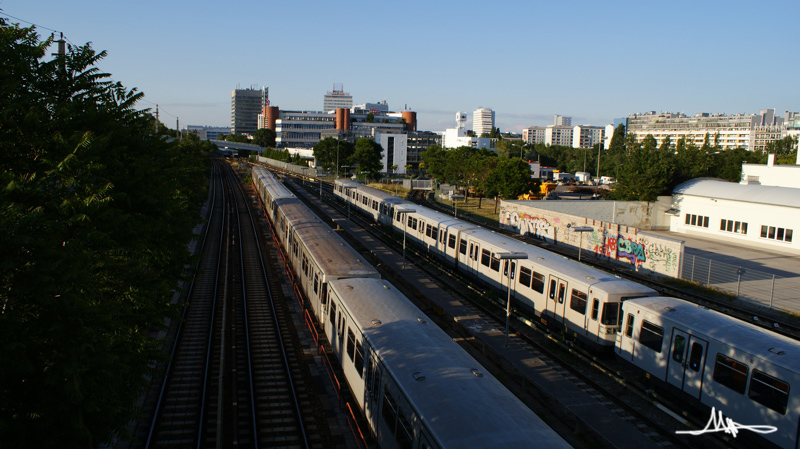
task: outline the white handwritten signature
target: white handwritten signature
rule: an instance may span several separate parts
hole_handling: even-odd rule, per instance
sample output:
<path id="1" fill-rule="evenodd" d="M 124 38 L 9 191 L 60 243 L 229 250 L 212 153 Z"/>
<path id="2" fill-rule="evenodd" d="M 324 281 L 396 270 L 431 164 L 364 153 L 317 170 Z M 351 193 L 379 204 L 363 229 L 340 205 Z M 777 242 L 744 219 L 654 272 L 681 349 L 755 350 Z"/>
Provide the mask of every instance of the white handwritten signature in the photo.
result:
<path id="1" fill-rule="evenodd" d="M 712 407 L 710 418 L 704 429 L 695 431 L 676 431 L 675 434 L 680 434 L 701 435 L 706 433 L 723 431 L 736 437 L 740 430 L 749 430 L 757 433 L 766 434 L 777 431 L 777 427 L 766 425 L 744 426 L 737 423 L 731 419 L 723 416 L 722 411 L 718 412 Z"/>

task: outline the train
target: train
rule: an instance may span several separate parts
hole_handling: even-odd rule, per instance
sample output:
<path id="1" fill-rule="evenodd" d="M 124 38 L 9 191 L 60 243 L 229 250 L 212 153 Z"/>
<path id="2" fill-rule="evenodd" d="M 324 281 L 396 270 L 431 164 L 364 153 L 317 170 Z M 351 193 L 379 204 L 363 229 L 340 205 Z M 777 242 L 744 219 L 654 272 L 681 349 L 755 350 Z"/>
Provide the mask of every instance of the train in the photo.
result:
<path id="1" fill-rule="evenodd" d="M 295 280 L 341 368 L 355 401 L 369 425 L 370 431 L 379 447 L 386 449 L 507 448 L 536 447 L 570 448 L 569 444 L 545 423 L 441 329 L 429 320 L 413 303 L 388 281 L 381 279 L 379 273 L 299 200 L 268 170 L 255 165 L 250 176 L 265 214 L 272 223 Z"/>
<path id="2" fill-rule="evenodd" d="M 491 286 L 504 296 L 510 287 L 519 314 L 527 313 L 547 324 L 554 324 L 570 335 L 589 344 L 589 348 L 605 352 L 612 350 L 618 358 L 646 374 L 646 378 L 697 407 L 719 411 L 739 424 L 773 426 L 777 430 L 761 436 L 779 447 L 800 448 L 800 393 L 792 391 L 791 384 L 800 385 L 800 345 L 797 341 L 680 299 L 660 297 L 653 289 L 617 277 L 470 223 L 349 180 L 335 180 L 334 194 L 376 221 L 403 233 L 422 250 L 432 254 L 458 270 Z M 524 258 L 504 259 L 503 254 L 513 254 Z"/>
<path id="3" fill-rule="evenodd" d="M 596 350 L 611 352 L 616 342 L 616 336 L 620 328 L 620 306 L 624 300 L 657 295 L 655 290 L 621 278 L 484 228 L 349 180 L 335 180 L 334 194 L 376 221 L 393 228 L 425 251 L 442 260 L 451 267 L 495 289 L 504 298 L 509 292 L 517 313 L 562 329 L 573 338 Z"/>

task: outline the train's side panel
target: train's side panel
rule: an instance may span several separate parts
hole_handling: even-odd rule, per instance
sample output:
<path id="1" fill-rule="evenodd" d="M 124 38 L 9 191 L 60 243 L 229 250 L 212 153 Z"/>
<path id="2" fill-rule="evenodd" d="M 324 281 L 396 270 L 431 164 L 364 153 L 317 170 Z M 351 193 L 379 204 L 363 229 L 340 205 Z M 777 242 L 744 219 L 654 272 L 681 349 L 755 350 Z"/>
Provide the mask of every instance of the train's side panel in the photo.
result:
<path id="1" fill-rule="evenodd" d="M 656 378 L 742 425 L 775 426 L 777 431 L 762 436 L 782 447 L 796 447 L 800 409 L 798 362 L 800 346 L 797 342 L 732 318 L 674 298 L 640 298 L 623 302 L 624 319 L 622 332 L 618 335 L 616 351 L 619 356 L 647 372 Z"/>

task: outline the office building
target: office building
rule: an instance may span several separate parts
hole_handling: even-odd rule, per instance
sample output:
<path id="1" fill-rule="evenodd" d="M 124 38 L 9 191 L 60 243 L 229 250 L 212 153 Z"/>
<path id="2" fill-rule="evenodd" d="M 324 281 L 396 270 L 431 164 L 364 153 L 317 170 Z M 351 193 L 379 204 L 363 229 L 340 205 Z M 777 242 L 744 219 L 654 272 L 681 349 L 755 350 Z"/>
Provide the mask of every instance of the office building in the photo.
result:
<path id="1" fill-rule="evenodd" d="M 353 102 L 352 97 L 349 92 L 344 92 L 342 84 L 334 84 L 332 91 L 327 92 L 324 96 L 322 112 L 331 112 L 337 109 L 349 109 L 353 107 Z"/>
<path id="2" fill-rule="evenodd" d="M 251 134 L 256 131 L 258 124 L 258 116 L 261 112 L 263 108 L 269 105 L 269 91 L 268 87 L 263 87 L 259 89 L 252 87 L 248 89 L 236 89 L 231 92 L 231 132 L 234 134 Z"/>

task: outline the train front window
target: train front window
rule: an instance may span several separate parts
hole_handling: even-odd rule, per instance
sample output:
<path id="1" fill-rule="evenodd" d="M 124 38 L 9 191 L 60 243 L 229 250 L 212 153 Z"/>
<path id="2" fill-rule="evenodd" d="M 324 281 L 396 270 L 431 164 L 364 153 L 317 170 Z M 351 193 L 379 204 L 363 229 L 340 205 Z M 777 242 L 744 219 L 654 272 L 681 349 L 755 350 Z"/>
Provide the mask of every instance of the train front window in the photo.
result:
<path id="1" fill-rule="evenodd" d="M 608 326 L 618 326 L 620 319 L 619 314 L 620 312 L 619 303 L 612 302 L 608 302 L 603 305 L 603 310 L 601 320 L 601 324 Z"/>

